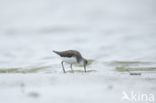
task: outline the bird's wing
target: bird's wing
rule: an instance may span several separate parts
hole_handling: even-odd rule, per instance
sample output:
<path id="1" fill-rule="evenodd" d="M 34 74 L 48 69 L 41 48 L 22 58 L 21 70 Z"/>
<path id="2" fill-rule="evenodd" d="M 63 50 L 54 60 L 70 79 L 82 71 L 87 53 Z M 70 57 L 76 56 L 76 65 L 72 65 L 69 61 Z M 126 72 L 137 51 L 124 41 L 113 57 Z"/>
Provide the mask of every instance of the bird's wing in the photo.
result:
<path id="1" fill-rule="evenodd" d="M 75 55 L 74 52 L 73 52 L 70 50 L 66 51 L 61 51 L 63 52 L 53 51 L 53 52 L 61 56 L 62 57 L 71 57 Z"/>

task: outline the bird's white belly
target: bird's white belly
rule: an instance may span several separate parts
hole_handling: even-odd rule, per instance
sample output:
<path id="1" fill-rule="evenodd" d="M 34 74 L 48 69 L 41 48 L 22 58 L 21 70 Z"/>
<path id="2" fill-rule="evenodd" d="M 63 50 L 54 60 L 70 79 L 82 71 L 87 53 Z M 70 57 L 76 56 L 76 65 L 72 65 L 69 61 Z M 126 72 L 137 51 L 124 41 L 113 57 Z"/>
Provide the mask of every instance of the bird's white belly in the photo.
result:
<path id="1" fill-rule="evenodd" d="M 66 57 L 62 57 L 62 61 L 70 64 L 76 64 L 77 62 L 76 58 L 74 57 L 68 57 L 70 58 Z"/>

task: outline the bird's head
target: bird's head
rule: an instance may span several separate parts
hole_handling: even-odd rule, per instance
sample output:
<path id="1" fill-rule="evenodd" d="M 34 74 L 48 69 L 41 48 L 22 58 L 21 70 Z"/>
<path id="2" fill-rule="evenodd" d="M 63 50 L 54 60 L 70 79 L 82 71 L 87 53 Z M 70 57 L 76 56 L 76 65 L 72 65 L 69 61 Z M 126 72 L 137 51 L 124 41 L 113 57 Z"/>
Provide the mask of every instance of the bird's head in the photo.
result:
<path id="1" fill-rule="evenodd" d="M 84 59 L 84 65 L 86 66 L 88 64 L 88 60 L 86 59 Z"/>

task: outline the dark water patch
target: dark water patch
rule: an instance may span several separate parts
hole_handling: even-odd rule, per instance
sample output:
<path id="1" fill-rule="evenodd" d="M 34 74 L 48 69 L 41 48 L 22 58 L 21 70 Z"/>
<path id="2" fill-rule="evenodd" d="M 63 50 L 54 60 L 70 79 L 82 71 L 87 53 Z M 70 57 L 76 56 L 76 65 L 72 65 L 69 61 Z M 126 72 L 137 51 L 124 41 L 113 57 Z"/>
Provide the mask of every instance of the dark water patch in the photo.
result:
<path id="1" fill-rule="evenodd" d="M 18 67 L 20 68 L 0 68 L 0 73 L 37 73 L 43 70 L 50 68 L 50 66 L 43 66 L 39 67 L 35 67 L 23 68 Z"/>
<path id="2" fill-rule="evenodd" d="M 124 72 L 135 71 L 156 71 L 156 67 L 129 67 L 119 66 L 121 67 L 116 67 L 115 69 L 120 72 Z"/>
<path id="3" fill-rule="evenodd" d="M 130 66 L 143 65 L 148 65 L 155 64 L 151 62 L 147 62 L 137 61 L 114 61 L 110 63 L 110 65 L 115 66 Z"/>
<path id="4" fill-rule="evenodd" d="M 0 68 L 0 73 L 15 73 L 19 71 L 19 68 Z"/>
<path id="5" fill-rule="evenodd" d="M 134 76 L 141 75 L 141 73 L 129 73 L 129 74 Z"/>

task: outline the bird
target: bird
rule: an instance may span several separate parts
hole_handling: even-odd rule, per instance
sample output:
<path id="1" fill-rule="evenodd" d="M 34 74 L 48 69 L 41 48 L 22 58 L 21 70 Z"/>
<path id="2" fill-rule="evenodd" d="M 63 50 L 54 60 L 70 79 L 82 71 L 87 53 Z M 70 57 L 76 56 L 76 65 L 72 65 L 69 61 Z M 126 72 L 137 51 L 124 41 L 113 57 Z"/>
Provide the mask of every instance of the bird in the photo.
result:
<path id="1" fill-rule="evenodd" d="M 64 73 L 66 73 L 66 71 L 64 67 L 64 62 L 70 64 L 71 71 L 72 69 L 73 71 L 72 66 L 74 64 L 78 64 L 83 66 L 84 68 L 84 72 L 88 72 L 86 71 L 86 67 L 88 63 L 87 59 L 86 59 L 83 57 L 82 56 L 80 52 L 76 50 L 72 50 L 58 51 L 53 50 L 53 52 L 60 56 L 62 60 L 61 62 L 62 68 Z"/>

